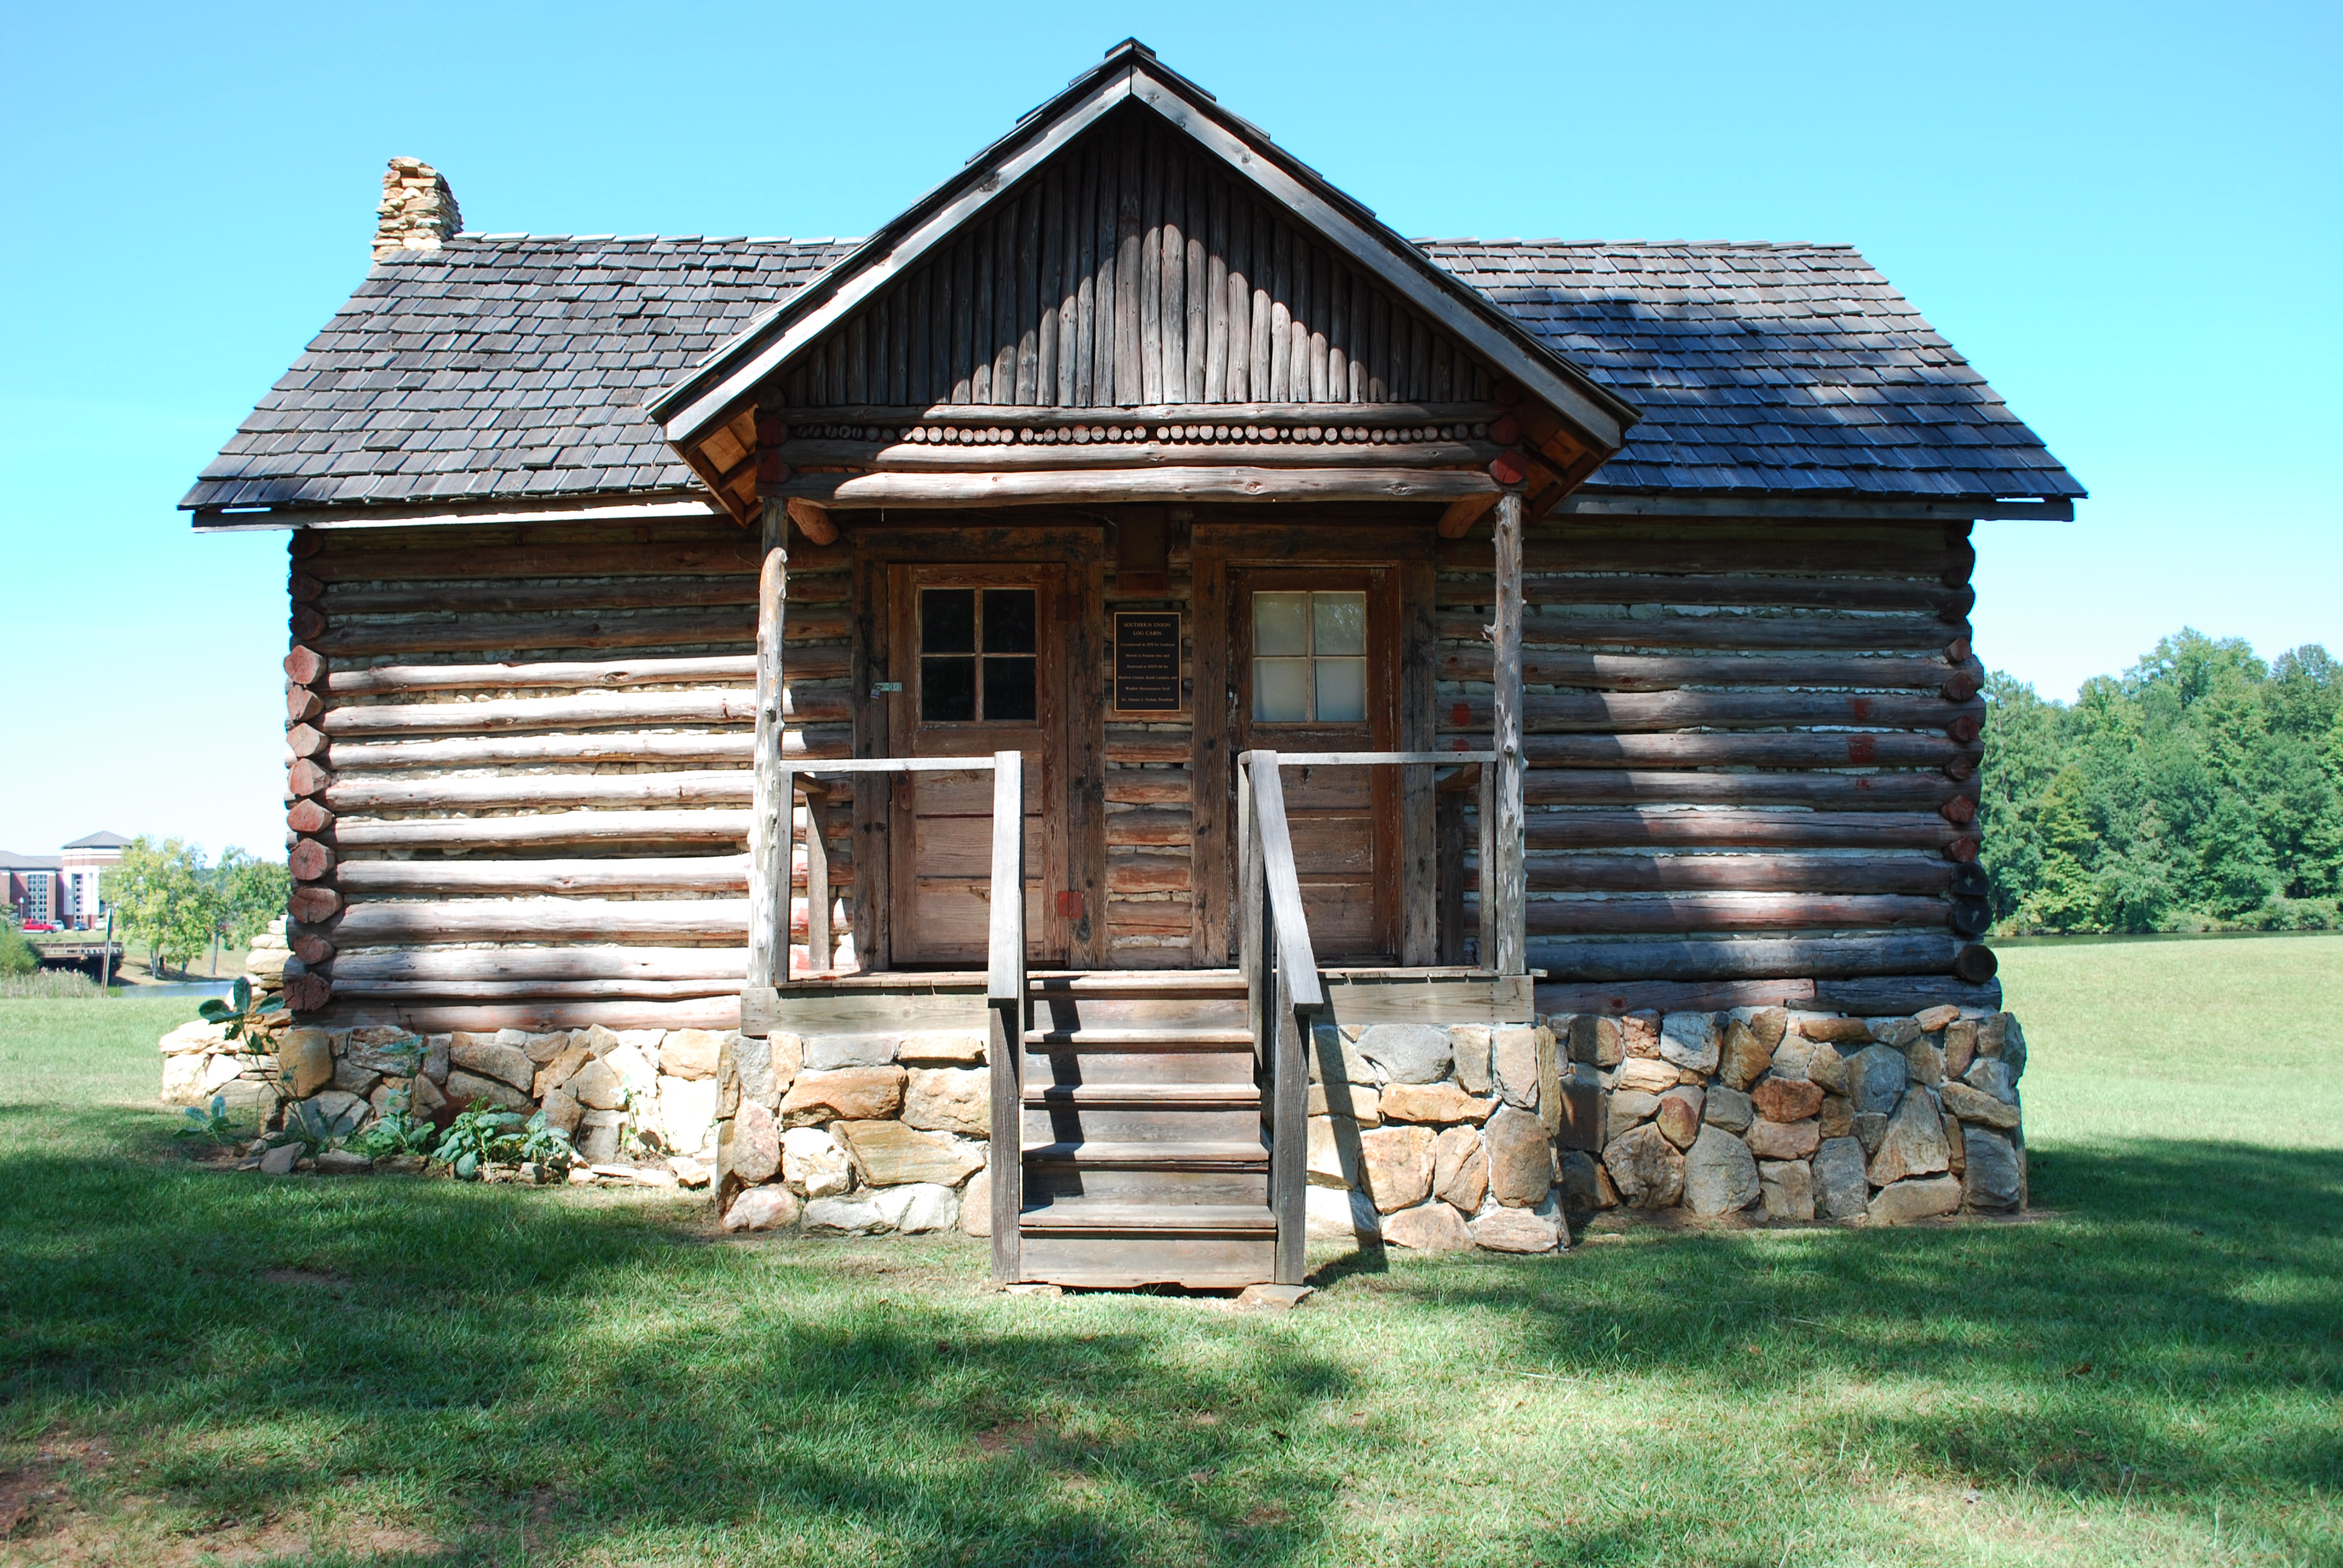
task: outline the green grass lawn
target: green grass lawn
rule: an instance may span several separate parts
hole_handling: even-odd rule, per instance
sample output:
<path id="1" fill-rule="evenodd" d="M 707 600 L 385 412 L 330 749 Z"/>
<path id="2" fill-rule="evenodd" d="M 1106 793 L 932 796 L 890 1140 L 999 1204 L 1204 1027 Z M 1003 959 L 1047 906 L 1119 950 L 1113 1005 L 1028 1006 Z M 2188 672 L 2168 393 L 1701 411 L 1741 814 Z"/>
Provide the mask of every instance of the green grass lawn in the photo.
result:
<path id="1" fill-rule="evenodd" d="M 1669 1564 L 2343 1563 L 2343 1034 L 2335 1006 L 2343 937 L 2016 949 L 2004 973 L 2029 1034 L 2033 1218 L 1905 1231 L 1656 1231 L 1601 1237 L 1559 1261 L 1325 1259 L 1317 1300 L 1284 1315 L 1171 1297 L 989 1295 L 977 1242 L 719 1241 L 697 1207 L 669 1200 L 404 1181 L 277 1181 L 198 1170 L 171 1145 L 152 1040 L 186 1009 L 159 1002 L 0 1002 L 0 1562 L 428 1563 L 1665 1563 Z"/>

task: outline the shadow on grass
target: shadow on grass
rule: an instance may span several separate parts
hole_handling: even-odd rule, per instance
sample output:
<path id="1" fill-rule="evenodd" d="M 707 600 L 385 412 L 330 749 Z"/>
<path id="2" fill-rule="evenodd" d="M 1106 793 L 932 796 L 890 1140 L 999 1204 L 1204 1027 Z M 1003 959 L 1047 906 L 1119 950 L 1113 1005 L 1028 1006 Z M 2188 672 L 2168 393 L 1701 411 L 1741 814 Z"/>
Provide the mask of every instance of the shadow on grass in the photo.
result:
<path id="1" fill-rule="evenodd" d="M 2034 1155 L 2035 1214 L 2026 1219 L 1875 1230 L 1692 1231 L 1627 1237 L 1585 1248 L 1565 1266 L 1468 1264 L 1378 1282 L 1438 1309 L 1508 1308 L 1518 1313 L 1513 1352 L 1561 1375 L 1615 1387 L 1646 1375 L 1722 1392 L 1755 1412 L 1805 1405 L 1806 1451 L 1875 1453 L 1957 1484 L 2036 1483 L 2086 1499 L 2146 1498 L 2208 1516 L 2217 1503 L 2318 1500 L 2343 1484 L 2343 1426 L 2334 1416 L 2343 1387 L 2343 1152 L 2139 1141 Z M 1600 1561 L 1604 1543 L 1560 1534 L 1551 1544 Z M 1646 1545 L 1664 1540 L 1671 1525 L 1654 1519 Z"/>
<path id="2" fill-rule="evenodd" d="M 276 1180 L 201 1170 L 165 1154 L 151 1112 L 0 1108 L 0 1189 L 20 1196 L 0 1213 L 0 1402 L 18 1439 L 45 1430 L 103 1432 L 151 1465 L 140 1483 L 214 1522 L 388 1508 L 446 1544 L 438 1553 L 352 1560 L 470 1562 L 571 1553 L 619 1540 L 689 1543 L 694 1561 L 743 1550 L 759 1561 L 875 1557 L 925 1562 L 1274 1561 L 1322 1536 L 1336 1477 L 1292 1462 L 1311 1408 L 1346 1391 L 1345 1372 L 1254 1319 L 1218 1319 L 1201 1354 L 1194 1325 L 1115 1326 L 1073 1302 L 1016 1302 L 979 1292 L 984 1259 L 973 1245 L 715 1241 L 700 1207 L 413 1181 Z"/>

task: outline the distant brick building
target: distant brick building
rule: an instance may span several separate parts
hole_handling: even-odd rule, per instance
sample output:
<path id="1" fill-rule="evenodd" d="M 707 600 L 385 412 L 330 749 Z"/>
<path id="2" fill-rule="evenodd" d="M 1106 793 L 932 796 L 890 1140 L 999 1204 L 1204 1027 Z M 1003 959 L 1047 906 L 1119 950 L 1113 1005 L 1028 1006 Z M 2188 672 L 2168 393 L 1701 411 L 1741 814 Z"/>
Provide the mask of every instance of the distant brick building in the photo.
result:
<path id="1" fill-rule="evenodd" d="M 0 849 L 0 900 L 19 922 L 51 923 L 71 929 L 87 929 L 103 920 L 99 879 L 103 867 L 118 861 L 130 839 L 116 833 L 100 831 L 67 843 L 56 856 L 25 855 Z"/>

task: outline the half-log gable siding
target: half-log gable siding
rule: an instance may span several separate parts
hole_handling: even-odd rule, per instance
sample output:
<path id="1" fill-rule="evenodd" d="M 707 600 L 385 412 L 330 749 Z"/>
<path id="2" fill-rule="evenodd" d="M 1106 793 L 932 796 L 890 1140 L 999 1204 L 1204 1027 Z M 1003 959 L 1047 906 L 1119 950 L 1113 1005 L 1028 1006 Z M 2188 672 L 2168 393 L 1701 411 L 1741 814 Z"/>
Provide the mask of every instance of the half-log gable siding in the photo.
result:
<path id="1" fill-rule="evenodd" d="M 1491 395 L 1488 372 L 1463 349 L 1156 116 L 1133 108 L 1111 116 L 1007 192 L 935 254 L 842 322 L 781 376 L 772 407 L 805 408 L 953 405 L 1078 408 L 1173 405 L 1480 402 Z"/>

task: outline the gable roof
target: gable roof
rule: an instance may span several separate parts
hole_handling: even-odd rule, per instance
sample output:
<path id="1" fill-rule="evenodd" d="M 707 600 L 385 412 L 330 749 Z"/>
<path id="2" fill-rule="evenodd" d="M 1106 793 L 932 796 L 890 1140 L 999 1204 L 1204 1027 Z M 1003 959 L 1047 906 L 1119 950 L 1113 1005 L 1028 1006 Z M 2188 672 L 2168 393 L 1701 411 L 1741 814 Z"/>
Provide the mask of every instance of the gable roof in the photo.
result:
<path id="1" fill-rule="evenodd" d="M 1564 420 L 1577 437 L 1573 453 L 1615 451 L 1638 412 L 1486 299 L 1429 262 L 1423 253 L 1249 123 L 1222 108 L 1210 94 L 1165 67 L 1136 39 L 1126 39 L 1056 97 L 1021 118 L 1012 130 L 876 233 L 825 276 L 795 294 L 649 404 L 649 412 L 678 445 L 687 445 L 740 413 L 765 382 L 956 234 L 1034 183 L 1070 146 L 1110 116 L 1148 110 L 1216 160 L 1221 170 L 1314 234 L 1373 282 Z M 1123 234 L 1133 236 L 1134 193 L 1126 188 Z"/>
<path id="2" fill-rule="evenodd" d="M 459 236 L 437 250 L 398 252 L 379 262 L 242 426 L 179 504 L 184 508 L 509 500 L 689 491 L 698 481 L 640 407 L 646 398 L 736 336 L 750 321 L 852 249 L 853 241 L 638 236 Z"/>
<path id="3" fill-rule="evenodd" d="M 184 508 L 283 508 L 688 495 L 699 480 L 648 417 L 643 400 L 852 247 L 853 241 L 464 236 L 437 251 L 400 253 L 377 265 L 179 503 Z M 1423 242 L 1427 254 L 1644 409 L 1644 418 L 1583 489 L 1901 499 L 2081 497 L 2083 489 L 1958 353 L 1855 250 L 1845 246 L 1458 240 Z"/>
<path id="4" fill-rule="evenodd" d="M 1475 240 L 1423 241 L 1427 255 L 1644 410 L 1626 445 L 1583 488 L 1899 498 L 2082 498 L 2084 489 L 1946 338 L 1851 246 Z"/>

